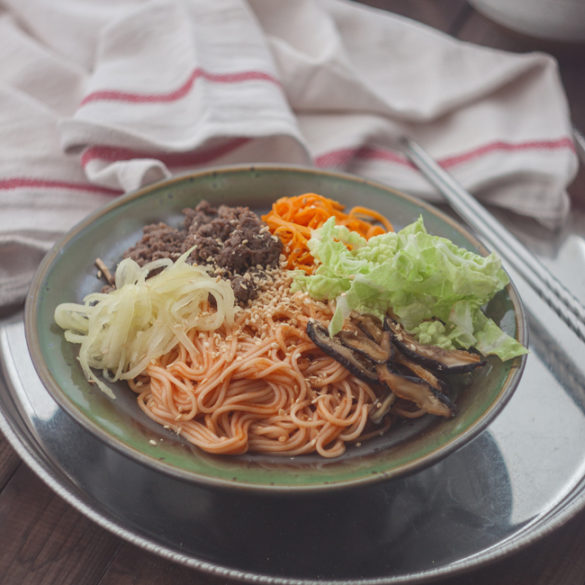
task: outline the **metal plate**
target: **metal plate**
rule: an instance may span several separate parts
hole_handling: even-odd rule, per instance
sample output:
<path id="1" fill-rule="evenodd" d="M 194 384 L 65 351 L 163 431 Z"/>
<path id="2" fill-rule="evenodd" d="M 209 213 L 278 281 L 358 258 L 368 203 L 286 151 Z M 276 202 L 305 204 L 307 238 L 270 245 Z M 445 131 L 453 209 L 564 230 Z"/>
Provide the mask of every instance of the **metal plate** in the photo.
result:
<path id="1" fill-rule="evenodd" d="M 531 352 L 518 390 L 497 420 L 471 443 L 425 471 L 405 478 L 336 493 L 299 496 L 240 494 L 194 486 L 179 479 L 158 474 L 98 442 L 58 407 L 37 378 L 26 349 L 21 316 L 1 323 L 0 427 L 29 466 L 69 503 L 107 529 L 141 547 L 172 560 L 217 575 L 270 584 L 347 583 L 417 583 L 475 568 L 533 541 L 563 523 L 585 505 L 585 382 L 585 348 L 518 276 L 511 273 L 527 308 Z M 567 229 L 552 241 L 532 234 L 530 224 L 514 224 L 515 231 L 583 301 L 585 290 L 585 215 L 575 212 Z"/>

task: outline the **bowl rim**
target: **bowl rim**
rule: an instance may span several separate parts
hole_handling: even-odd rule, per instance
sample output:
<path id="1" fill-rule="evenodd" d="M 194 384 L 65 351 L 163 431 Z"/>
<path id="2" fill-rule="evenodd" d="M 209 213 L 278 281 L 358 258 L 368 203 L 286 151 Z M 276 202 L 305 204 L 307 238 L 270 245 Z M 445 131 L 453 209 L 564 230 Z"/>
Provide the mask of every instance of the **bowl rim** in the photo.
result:
<path id="1" fill-rule="evenodd" d="M 473 424 L 448 442 L 425 454 L 423 467 L 419 458 L 389 470 L 382 470 L 350 479 L 307 484 L 263 483 L 232 481 L 187 470 L 154 458 L 115 438 L 100 426 L 80 412 L 55 379 L 44 359 L 36 326 L 41 298 L 41 285 L 64 246 L 97 220 L 114 209 L 142 197 L 155 190 L 199 177 L 250 171 L 281 171 L 324 176 L 371 186 L 399 197 L 421 208 L 445 222 L 457 231 L 483 254 L 488 254 L 489 250 L 468 228 L 428 202 L 403 192 L 381 182 L 344 172 L 324 170 L 301 165 L 273 163 L 257 163 L 214 166 L 190 172 L 183 173 L 150 184 L 122 195 L 87 215 L 56 241 L 50 250 L 45 254 L 34 275 L 25 301 L 24 314 L 25 337 L 35 370 L 46 389 L 59 406 L 87 431 L 96 436 L 109 447 L 157 471 L 203 486 L 233 490 L 241 490 L 258 493 L 313 493 L 356 487 L 405 476 L 431 466 L 459 449 L 485 430 L 502 410 L 512 396 L 523 374 L 527 356 L 516 357 L 516 366 L 511 368 L 501 385 L 497 398 Z M 517 339 L 528 348 L 528 331 L 524 305 L 511 278 L 506 288 L 513 307 Z"/>

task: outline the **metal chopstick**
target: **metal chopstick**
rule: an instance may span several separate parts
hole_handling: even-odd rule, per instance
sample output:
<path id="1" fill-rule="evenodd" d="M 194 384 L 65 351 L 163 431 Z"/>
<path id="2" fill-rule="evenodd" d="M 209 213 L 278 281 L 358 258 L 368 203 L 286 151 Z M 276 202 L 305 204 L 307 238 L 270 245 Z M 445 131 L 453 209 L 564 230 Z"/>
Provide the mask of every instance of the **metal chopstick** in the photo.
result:
<path id="1" fill-rule="evenodd" d="M 419 145 L 409 137 L 402 137 L 400 142 L 405 154 L 421 172 L 429 182 L 439 189 L 451 206 L 481 237 L 485 242 L 514 268 L 581 340 L 585 342 L 585 307 L 520 241 L 448 173 Z"/>
<path id="2" fill-rule="evenodd" d="M 585 137 L 578 129 L 574 127 L 573 130 L 573 138 L 577 155 L 580 160 L 582 164 L 585 164 Z"/>

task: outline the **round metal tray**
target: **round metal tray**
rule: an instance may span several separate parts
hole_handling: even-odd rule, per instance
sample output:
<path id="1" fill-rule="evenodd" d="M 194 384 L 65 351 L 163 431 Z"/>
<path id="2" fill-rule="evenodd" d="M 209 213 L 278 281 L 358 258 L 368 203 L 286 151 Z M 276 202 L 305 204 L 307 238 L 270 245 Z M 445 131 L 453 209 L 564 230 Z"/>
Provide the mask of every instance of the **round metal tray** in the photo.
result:
<path id="1" fill-rule="evenodd" d="M 476 568 L 529 543 L 563 523 L 585 506 L 585 375 L 584 347 L 523 281 L 512 273 L 527 310 L 530 350 L 523 378 L 510 402 L 494 422 L 471 443 L 424 471 L 404 478 L 357 488 L 313 495 L 273 495 L 231 492 L 216 488 L 197 487 L 181 479 L 156 473 L 100 442 L 60 409 L 37 377 L 28 354 L 21 315 L 0 323 L 0 427 L 23 460 L 54 490 L 77 509 L 111 532 L 153 553 L 212 574 L 257 583 L 292 585 L 339 583 L 370 584 L 418 583 Z M 572 289 L 585 272 L 584 217 L 575 214 L 574 233 L 566 234 L 555 249 L 540 243 L 539 254 Z"/>

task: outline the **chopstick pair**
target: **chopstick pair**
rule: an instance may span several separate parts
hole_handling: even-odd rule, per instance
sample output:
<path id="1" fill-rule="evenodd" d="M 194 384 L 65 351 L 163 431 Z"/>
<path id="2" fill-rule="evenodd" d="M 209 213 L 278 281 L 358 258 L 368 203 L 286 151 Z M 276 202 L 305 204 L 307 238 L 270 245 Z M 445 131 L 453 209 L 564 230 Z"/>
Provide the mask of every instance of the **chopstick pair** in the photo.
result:
<path id="1" fill-rule="evenodd" d="M 581 341 L 585 342 L 585 307 L 520 241 L 448 173 L 418 144 L 408 137 L 402 136 L 399 141 L 404 153 L 426 178 L 432 184 L 443 194 L 450 205 L 481 237 L 489 246 L 508 262 L 555 312 L 568 327 L 578 336 Z"/>

